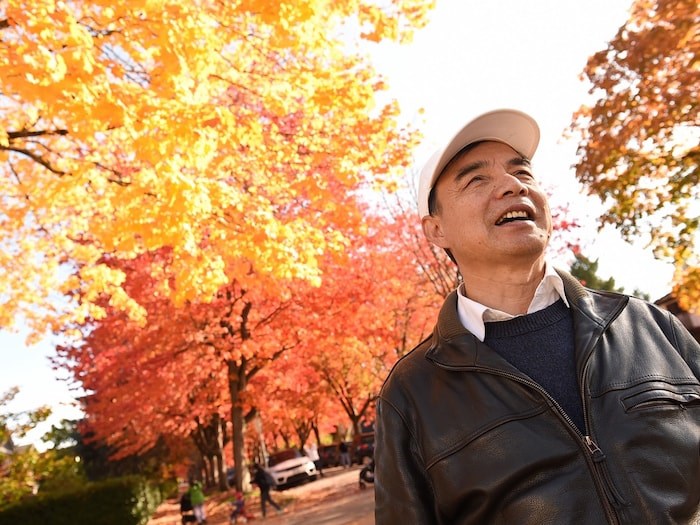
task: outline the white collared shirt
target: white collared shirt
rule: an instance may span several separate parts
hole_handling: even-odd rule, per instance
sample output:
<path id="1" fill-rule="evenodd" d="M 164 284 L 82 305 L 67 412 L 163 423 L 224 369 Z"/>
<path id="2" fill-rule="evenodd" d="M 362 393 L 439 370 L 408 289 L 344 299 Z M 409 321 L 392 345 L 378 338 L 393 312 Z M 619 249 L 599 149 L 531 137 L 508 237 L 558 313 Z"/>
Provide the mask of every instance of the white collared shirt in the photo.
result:
<path id="1" fill-rule="evenodd" d="M 490 308 L 466 297 L 465 293 L 464 284 L 458 287 L 458 299 L 457 306 L 459 318 L 465 328 L 483 342 L 485 335 L 485 323 L 491 321 L 501 321 L 511 319 L 517 316 L 496 309 Z M 561 298 L 568 308 L 569 304 L 566 298 L 562 279 L 555 271 L 551 264 L 545 262 L 545 272 L 542 280 L 539 284 L 527 311 L 528 314 L 541 310 L 551 305 Z"/>

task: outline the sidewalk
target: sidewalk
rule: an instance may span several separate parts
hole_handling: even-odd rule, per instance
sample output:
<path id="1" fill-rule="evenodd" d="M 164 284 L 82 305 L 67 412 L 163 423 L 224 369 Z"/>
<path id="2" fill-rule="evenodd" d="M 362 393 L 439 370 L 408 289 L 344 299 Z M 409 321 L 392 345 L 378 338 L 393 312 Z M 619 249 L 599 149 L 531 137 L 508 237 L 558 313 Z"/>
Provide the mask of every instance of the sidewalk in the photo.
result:
<path id="1" fill-rule="evenodd" d="M 268 508 L 268 516 L 262 519 L 257 490 L 247 497 L 247 507 L 256 517 L 252 522 L 263 522 L 273 525 L 374 525 L 374 492 L 371 486 L 364 490 L 360 490 L 358 481 L 360 466 L 354 466 L 348 470 L 340 467 L 324 470 L 325 477 L 309 483 L 282 491 L 272 491 L 272 498 L 284 507 L 284 513 L 279 516 L 273 508 Z M 228 525 L 230 495 L 214 494 L 206 501 L 207 525 Z M 147 525 L 181 525 L 181 519 L 178 500 L 166 500 Z M 244 520 L 238 520 L 239 525 Z"/>

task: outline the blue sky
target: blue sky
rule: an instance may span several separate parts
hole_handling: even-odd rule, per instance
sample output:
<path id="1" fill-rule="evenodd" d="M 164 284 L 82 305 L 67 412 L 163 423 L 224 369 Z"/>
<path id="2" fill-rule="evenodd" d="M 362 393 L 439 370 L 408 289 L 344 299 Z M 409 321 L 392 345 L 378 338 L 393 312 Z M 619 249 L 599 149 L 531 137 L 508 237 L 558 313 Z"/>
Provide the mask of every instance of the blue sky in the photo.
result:
<path id="1" fill-rule="evenodd" d="M 49 356 L 53 355 L 54 347 L 50 340 L 46 339 L 36 345 L 30 346 L 26 345 L 26 333 L 22 331 L 18 333 L 0 331 L 0 354 L 2 358 L 0 369 L 0 393 L 4 393 L 14 386 L 19 386 L 20 392 L 7 408 L 14 413 L 35 409 L 41 406 L 48 405 L 53 408 L 54 414 L 47 424 L 41 426 L 29 436 L 28 441 L 34 442 L 49 429 L 51 424 L 56 424 L 62 419 L 78 418 L 82 414 L 75 404 L 75 395 L 78 391 L 72 390 L 66 380 L 66 372 L 54 371 L 51 367 Z"/>

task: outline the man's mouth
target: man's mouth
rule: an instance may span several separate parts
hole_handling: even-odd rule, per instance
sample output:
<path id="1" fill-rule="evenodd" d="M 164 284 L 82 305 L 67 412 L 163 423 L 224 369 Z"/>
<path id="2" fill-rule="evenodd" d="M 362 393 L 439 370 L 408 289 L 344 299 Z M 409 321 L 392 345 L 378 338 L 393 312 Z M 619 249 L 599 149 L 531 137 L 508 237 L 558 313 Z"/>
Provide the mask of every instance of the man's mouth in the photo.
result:
<path id="1" fill-rule="evenodd" d="M 495 222 L 497 226 L 511 222 L 523 220 L 532 220 L 532 219 L 529 213 L 525 211 L 508 211 Z"/>

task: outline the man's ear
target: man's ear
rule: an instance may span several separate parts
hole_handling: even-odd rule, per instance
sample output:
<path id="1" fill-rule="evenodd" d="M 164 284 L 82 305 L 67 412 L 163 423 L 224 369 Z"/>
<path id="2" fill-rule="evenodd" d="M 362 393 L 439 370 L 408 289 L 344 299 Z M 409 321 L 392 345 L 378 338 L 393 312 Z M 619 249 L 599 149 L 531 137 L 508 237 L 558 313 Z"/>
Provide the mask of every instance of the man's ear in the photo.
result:
<path id="1" fill-rule="evenodd" d="M 424 234 L 427 240 L 439 247 L 447 249 L 446 240 L 444 236 L 439 217 L 427 215 L 422 218 L 421 224 Z"/>

